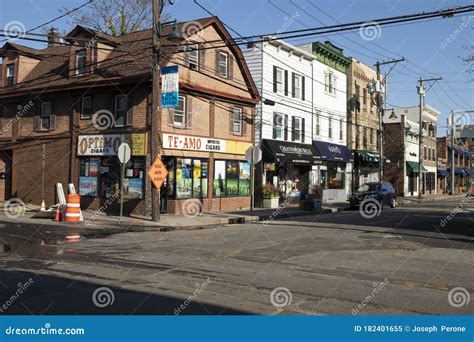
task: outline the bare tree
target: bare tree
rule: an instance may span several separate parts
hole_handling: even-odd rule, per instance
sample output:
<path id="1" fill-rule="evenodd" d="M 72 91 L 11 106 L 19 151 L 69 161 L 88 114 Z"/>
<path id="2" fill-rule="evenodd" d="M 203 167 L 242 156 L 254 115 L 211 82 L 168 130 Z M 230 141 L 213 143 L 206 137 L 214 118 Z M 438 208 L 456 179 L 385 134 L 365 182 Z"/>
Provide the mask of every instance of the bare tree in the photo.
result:
<path id="1" fill-rule="evenodd" d="M 151 28 L 152 22 L 152 0 L 95 0 L 87 6 L 69 15 L 69 23 L 73 25 L 79 24 L 114 36 L 122 35 L 144 29 Z M 71 9 L 64 8 L 60 11 L 65 13 Z"/>

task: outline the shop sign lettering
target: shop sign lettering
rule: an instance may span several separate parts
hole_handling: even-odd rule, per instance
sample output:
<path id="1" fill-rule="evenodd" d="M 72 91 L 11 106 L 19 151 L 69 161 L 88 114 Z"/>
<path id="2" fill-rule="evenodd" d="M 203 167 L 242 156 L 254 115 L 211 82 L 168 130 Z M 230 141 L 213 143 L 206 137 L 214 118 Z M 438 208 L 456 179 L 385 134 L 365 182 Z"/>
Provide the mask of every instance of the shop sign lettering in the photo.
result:
<path id="1" fill-rule="evenodd" d="M 335 146 L 328 146 L 329 151 L 333 153 L 341 154 L 341 149 L 339 147 Z"/>
<path id="2" fill-rule="evenodd" d="M 147 140 L 145 134 L 108 134 L 104 135 L 80 135 L 78 138 L 78 156 L 113 156 L 117 155 L 120 144 L 126 142 L 131 146 L 133 156 L 139 156 L 146 155 L 147 150 L 146 146 Z"/>
<path id="3" fill-rule="evenodd" d="M 212 139 L 200 137 L 180 135 L 168 134 L 164 133 L 163 136 L 163 144 L 165 149 L 175 149 L 184 150 L 199 151 L 218 152 L 222 153 L 226 152 L 226 141 L 218 139 Z"/>

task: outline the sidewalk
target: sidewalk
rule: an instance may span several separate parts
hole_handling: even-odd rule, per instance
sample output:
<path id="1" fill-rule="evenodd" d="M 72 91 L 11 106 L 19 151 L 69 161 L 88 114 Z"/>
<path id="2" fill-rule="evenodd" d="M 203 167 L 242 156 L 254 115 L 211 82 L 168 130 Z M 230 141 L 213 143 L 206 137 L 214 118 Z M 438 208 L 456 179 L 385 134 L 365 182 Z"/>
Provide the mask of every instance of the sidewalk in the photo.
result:
<path id="1" fill-rule="evenodd" d="M 467 194 L 453 195 L 444 195 L 446 194 L 440 195 L 427 195 L 423 196 L 420 200 L 418 197 L 402 197 L 398 199 L 397 200 L 398 204 L 401 205 L 407 205 L 417 203 L 426 203 L 440 201 L 448 199 L 453 199 L 457 198 L 461 199 L 466 197 L 469 194 L 465 193 Z"/>
<path id="2" fill-rule="evenodd" d="M 52 225 L 75 227 L 82 229 L 118 228 L 125 229 L 129 228 L 164 231 L 201 229 L 231 224 L 241 224 L 269 220 L 276 220 L 287 219 L 292 217 L 316 215 L 339 212 L 348 209 L 348 203 L 335 203 L 337 204 L 325 205 L 322 209 L 310 211 L 306 211 L 296 207 L 281 207 L 274 209 L 260 209 L 225 212 L 207 212 L 195 216 L 187 215 L 161 214 L 159 222 L 152 222 L 151 217 L 135 215 L 131 217 L 127 216 L 121 218 L 117 215 L 106 215 L 100 212 L 92 210 L 87 210 L 83 211 L 84 221 L 79 223 L 56 222 L 50 218 L 34 218 L 35 214 L 41 215 L 39 206 L 28 204 L 24 215 L 18 218 L 11 219 L 5 218 L 10 221 L 25 222 L 46 223 Z M 0 206 L 0 212 L 4 211 L 3 206 Z M 50 217 L 54 217 L 54 213 L 50 213 Z"/>

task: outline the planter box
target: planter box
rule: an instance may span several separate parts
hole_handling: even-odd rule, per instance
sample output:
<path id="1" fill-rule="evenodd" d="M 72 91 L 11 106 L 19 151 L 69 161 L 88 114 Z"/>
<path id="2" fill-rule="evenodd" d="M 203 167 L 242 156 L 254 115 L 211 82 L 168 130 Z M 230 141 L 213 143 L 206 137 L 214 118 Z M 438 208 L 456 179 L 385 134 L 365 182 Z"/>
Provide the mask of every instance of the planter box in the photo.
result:
<path id="1" fill-rule="evenodd" d="M 276 198 L 272 198 L 266 199 L 268 198 L 263 199 L 263 207 L 266 208 L 274 209 L 278 208 L 279 204 L 279 197 L 274 197 Z"/>

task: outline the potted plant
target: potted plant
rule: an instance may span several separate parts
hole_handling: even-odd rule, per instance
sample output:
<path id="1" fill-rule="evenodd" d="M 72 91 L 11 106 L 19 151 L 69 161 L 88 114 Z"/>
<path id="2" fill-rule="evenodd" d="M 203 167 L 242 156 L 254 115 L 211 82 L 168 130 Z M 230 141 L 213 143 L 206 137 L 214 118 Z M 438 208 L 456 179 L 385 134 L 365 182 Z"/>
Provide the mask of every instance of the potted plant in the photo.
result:
<path id="1" fill-rule="evenodd" d="M 263 207 L 265 208 L 269 208 L 273 209 L 278 208 L 279 202 L 280 193 L 278 189 L 273 186 L 275 185 L 269 184 L 265 184 L 262 189 L 263 197 Z"/>
<path id="2" fill-rule="evenodd" d="M 310 189 L 310 193 L 305 196 L 306 197 L 304 201 L 304 208 L 307 210 L 313 210 L 319 208 L 321 208 L 322 202 L 322 196 L 323 192 L 321 186 L 319 185 L 312 185 Z"/>

